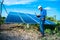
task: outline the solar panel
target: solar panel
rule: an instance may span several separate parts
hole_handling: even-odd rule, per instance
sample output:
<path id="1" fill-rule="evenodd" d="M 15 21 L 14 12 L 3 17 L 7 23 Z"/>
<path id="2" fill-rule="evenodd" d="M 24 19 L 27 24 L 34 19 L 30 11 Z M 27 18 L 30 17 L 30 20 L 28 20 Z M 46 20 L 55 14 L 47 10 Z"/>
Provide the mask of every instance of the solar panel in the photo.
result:
<path id="1" fill-rule="evenodd" d="M 23 23 L 20 17 L 16 15 L 18 15 L 18 13 L 9 13 L 6 19 L 6 23 Z"/>
<path id="2" fill-rule="evenodd" d="M 37 15 L 35 15 L 24 13 L 13 12 L 9 12 L 9 13 L 5 21 L 5 23 L 21 23 L 34 24 L 39 24 L 40 23 L 40 19 L 35 16 Z M 52 24 L 50 25 L 56 24 L 54 22 L 47 20 L 45 20 L 45 24 Z"/>

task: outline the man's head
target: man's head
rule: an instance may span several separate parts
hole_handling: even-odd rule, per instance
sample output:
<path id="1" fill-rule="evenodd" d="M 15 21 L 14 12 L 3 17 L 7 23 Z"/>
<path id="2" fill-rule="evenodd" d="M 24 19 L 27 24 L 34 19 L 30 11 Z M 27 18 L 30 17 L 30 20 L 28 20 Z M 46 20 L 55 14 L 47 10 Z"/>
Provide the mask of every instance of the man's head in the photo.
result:
<path id="1" fill-rule="evenodd" d="M 38 6 L 38 9 L 42 11 L 42 6 Z"/>

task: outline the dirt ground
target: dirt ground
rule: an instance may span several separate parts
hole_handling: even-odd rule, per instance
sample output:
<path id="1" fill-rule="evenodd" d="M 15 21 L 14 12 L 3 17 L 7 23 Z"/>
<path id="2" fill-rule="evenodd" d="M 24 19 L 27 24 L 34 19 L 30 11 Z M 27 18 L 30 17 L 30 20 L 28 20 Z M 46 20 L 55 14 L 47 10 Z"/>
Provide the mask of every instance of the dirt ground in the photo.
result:
<path id="1" fill-rule="evenodd" d="M 59 38 L 56 34 L 52 35 L 45 34 L 44 38 L 43 36 L 42 38 L 41 35 L 39 31 L 30 29 L 29 30 L 27 29 L 22 29 L 18 27 L 14 28 L 14 27 L 11 29 L 12 28 L 8 29 L 3 29 L 5 30 L 1 29 L 0 32 L 0 40 L 60 40 L 60 36 Z"/>

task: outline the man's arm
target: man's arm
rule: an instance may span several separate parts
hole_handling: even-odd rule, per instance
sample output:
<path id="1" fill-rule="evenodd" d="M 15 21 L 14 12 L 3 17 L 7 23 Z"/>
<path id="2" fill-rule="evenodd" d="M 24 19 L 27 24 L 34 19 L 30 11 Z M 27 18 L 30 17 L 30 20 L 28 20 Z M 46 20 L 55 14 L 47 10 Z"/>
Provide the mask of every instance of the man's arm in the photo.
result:
<path id="1" fill-rule="evenodd" d="M 47 14 L 46 9 L 45 11 L 44 9 L 43 13 L 42 17 L 43 16 L 42 20 L 44 20 Z"/>
<path id="2" fill-rule="evenodd" d="M 47 13 L 45 9 L 43 12 L 43 15 L 42 16 L 46 17 Z"/>

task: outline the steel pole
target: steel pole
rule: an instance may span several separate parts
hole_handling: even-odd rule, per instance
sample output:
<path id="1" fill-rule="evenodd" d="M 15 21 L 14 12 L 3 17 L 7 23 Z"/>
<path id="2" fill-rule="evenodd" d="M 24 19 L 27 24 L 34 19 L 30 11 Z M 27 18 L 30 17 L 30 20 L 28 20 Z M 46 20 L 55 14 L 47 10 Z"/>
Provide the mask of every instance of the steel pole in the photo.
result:
<path id="1" fill-rule="evenodd" d="M 0 2 L 0 27 L 1 25 L 1 20 L 2 8 L 2 2 Z"/>

